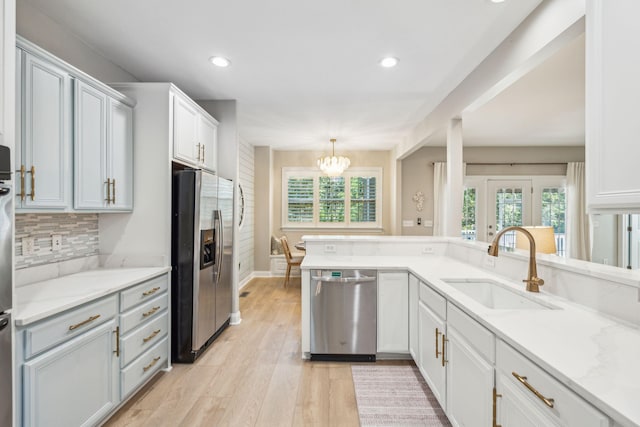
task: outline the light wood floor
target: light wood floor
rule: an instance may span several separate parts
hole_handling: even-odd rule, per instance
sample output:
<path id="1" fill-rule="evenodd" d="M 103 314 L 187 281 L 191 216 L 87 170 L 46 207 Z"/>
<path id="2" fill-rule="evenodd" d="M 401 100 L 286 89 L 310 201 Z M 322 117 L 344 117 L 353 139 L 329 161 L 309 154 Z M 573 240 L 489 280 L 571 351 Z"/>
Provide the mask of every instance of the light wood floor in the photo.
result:
<path id="1" fill-rule="evenodd" d="M 255 279 L 241 290 L 250 294 L 239 299 L 243 319 L 240 325 L 229 327 L 194 364 L 175 364 L 171 372 L 161 374 L 141 391 L 104 425 L 111 427 L 120 426 L 359 426 L 350 363 L 309 362 L 301 360 L 301 325 L 300 279 L 293 279 L 287 290 L 282 287 L 283 278 Z M 402 364 L 410 362 L 387 362 L 394 364 Z"/>

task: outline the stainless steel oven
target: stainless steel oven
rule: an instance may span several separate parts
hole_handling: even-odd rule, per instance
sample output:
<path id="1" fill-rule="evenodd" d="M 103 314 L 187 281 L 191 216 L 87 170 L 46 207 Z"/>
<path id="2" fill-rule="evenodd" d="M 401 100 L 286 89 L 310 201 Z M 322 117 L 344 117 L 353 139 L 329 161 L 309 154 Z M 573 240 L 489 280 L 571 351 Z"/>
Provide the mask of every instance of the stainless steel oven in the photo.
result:
<path id="1" fill-rule="evenodd" d="M 313 270 L 311 274 L 311 360 L 375 361 L 377 346 L 377 272 L 373 270 Z"/>

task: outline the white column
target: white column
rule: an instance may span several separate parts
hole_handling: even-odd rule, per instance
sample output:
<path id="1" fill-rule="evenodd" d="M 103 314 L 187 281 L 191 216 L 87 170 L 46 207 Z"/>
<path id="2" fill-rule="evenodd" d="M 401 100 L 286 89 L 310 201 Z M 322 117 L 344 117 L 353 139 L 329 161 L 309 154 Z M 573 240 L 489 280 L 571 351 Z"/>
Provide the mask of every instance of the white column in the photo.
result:
<path id="1" fill-rule="evenodd" d="M 463 202 L 463 150 L 462 119 L 451 119 L 447 129 L 447 181 L 448 195 L 447 200 L 445 230 L 444 235 L 448 236 L 457 237 L 461 237 L 461 226 Z"/>

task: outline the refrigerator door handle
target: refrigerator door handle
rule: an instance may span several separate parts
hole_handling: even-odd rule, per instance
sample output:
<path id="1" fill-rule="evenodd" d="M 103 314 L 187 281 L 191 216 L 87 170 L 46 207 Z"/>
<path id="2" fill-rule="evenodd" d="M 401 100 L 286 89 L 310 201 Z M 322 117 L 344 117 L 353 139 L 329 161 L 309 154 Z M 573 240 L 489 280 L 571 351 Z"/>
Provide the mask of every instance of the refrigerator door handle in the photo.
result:
<path id="1" fill-rule="evenodd" d="M 214 226 L 216 238 L 216 248 L 215 246 L 216 254 L 216 283 L 219 278 L 221 273 L 222 261 L 223 237 L 223 230 L 221 214 L 221 210 L 215 210 L 214 213 Z"/>

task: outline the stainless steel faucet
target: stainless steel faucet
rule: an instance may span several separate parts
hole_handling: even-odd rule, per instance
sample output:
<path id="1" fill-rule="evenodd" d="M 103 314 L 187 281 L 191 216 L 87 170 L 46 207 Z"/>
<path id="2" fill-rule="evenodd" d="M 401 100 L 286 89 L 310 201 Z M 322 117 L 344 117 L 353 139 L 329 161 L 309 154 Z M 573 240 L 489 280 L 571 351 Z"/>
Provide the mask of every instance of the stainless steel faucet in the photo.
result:
<path id="1" fill-rule="evenodd" d="M 495 257 L 498 257 L 499 240 L 503 234 L 509 231 L 518 231 L 524 234 L 528 239 L 530 243 L 530 248 L 528 271 L 528 278 L 522 281 L 526 283 L 526 290 L 530 292 L 539 292 L 539 286 L 544 285 L 544 280 L 538 277 L 537 276 L 537 270 L 535 254 L 536 250 L 535 240 L 529 231 L 519 226 L 509 226 L 499 231 L 488 249 L 488 254 Z"/>

